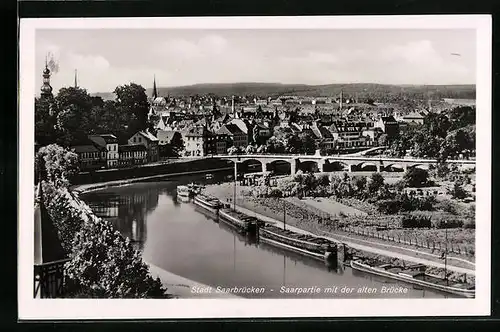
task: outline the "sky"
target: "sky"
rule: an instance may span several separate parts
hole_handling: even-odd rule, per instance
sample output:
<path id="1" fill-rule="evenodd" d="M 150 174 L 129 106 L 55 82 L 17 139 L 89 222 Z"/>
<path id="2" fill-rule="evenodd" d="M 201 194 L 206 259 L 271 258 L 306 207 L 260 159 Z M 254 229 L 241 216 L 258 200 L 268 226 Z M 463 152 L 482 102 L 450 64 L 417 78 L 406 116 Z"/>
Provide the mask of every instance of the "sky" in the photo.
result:
<path id="1" fill-rule="evenodd" d="M 59 69 L 51 75 L 51 84 L 55 92 L 62 87 L 74 85 L 75 69 L 78 74 L 78 84 L 90 93 L 113 91 L 116 86 L 133 82 L 151 89 L 154 76 L 159 87 L 179 86 L 201 83 L 265 82 L 303 84 L 360 83 L 405 84 L 476 84 L 476 31 L 452 29 L 442 30 L 421 29 L 363 30 L 348 29 L 336 30 L 241 30 L 231 29 L 223 30 L 137 29 L 133 30 L 103 29 L 59 30 L 37 30 L 35 38 L 36 84 L 40 87 L 47 54 L 54 59 Z"/>

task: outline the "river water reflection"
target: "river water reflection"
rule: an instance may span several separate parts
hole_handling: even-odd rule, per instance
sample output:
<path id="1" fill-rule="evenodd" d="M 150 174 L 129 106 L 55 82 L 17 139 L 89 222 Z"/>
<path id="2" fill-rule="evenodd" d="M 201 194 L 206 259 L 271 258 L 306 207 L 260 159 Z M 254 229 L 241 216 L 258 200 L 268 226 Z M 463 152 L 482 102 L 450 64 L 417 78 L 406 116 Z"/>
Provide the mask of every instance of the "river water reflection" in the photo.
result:
<path id="1" fill-rule="evenodd" d="M 200 283 L 215 287 L 263 287 L 264 293 L 237 294 L 240 296 L 252 298 L 416 298 L 424 297 L 437 298 L 449 297 L 448 295 L 428 290 L 416 289 L 409 285 L 401 284 L 355 271 L 347 267 L 328 268 L 324 263 L 265 244 L 235 233 L 223 222 L 219 223 L 216 216 L 202 210 L 191 203 L 179 203 L 176 198 L 176 186 L 194 181 L 205 182 L 204 177 L 192 176 L 173 180 L 145 183 L 139 183 L 123 187 L 111 188 L 86 194 L 81 196 L 99 216 L 111 221 L 124 236 L 130 238 L 142 253 L 145 260 L 165 270 Z M 293 287 L 312 287 L 320 293 L 296 295 L 288 293 Z M 400 286 L 407 289 L 407 293 L 394 294 L 382 293 L 382 289 Z M 210 182 L 221 180 L 218 175 Z M 366 293 L 369 289 L 376 293 Z M 346 293 L 347 288 L 353 292 Z"/>

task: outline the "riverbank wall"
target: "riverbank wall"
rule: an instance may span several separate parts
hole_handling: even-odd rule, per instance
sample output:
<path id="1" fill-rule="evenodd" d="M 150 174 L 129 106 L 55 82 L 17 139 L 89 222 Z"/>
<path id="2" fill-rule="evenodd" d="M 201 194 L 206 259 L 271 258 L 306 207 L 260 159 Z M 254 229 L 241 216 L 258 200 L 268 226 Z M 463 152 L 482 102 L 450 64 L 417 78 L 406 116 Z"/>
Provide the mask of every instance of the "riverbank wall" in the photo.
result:
<path id="1" fill-rule="evenodd" d="M 71 182 L 75 185 L 83 185 L 99 183 L 104 183 L 114 181 L 119 181 L 136 179 L 138 181 L 144 181 L 150 178 L 168 176 L 174 174 L 182 174 L 180 173 L 192 174 L 206 172 L 211 172 L 215 170 L 226 169 L 231 169 L 234 167 L 232 162 L 215 158 L 207 158 L 205 159 L 191 160 L 187 161 L 179 160 L 169 163 L 150 165 L 141 165 L 134 167 L 86 172 L 81 172 L 74 177 Z"/>
<path id="2" fill-rule="evenodd" d="M 174 177 L 191 175 L 198 174 L 213 173 L 233 170 L 233 167 L 222 167 L 224 168 L 208 169 L 193 171 L 164 174 L 155 175 L 128 179 L 112 181 L 93 183 L 87 184 L 75 185 L 70 188 L 73 192 L 80 194 L 109 188 L 129 185 L 135 183 L 152 181 L 156 179 L 172 178 Z"/>

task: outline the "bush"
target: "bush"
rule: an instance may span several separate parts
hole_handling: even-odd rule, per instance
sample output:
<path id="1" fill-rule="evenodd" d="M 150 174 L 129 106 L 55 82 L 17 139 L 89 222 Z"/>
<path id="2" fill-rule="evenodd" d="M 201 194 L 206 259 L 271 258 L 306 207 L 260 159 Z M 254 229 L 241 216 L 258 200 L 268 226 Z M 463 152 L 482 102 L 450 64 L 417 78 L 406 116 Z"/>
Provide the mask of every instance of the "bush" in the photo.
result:
<path id="1" fill-rule="evenodd" d="M 370 181 L 368 185 L 368 189 L 370 193 L 374 193 L 378 191 L 384 184 L 384 180 L 383 176 L 379 173 L 373 173 L 370 178 Z"/>
<path id="2" fill-rule="evenodd" d="M 453 188 L 449 191 L 450 195 L 454 198 L 461 199 L 466 198 L 468 195 L 466 191 L 464 189 L 459 181 L 456 181 L 454 184 Z"/>
<path id="3" fill-rule="evenodd" d="M 52 183 L 57 187 L 68 187 L 79 170 L 77 154 L 56 144 L 52 144 L 41 148 L 37 153 L 35 159 L 36 180 L 38 180 L 38 175 L 42 174 L 42 178 L 47 180 Z"/>
<path id="4" fill-rule="evenodd" d="M 459 228 L 463 227 L 464 223 L 462 220 L 456 219 L 445 218 L 441 219 L 433 220 L 432 225 L 432 227 L 439 229 L 452 228 Z"/>
<path id="5" fill-rule="evenodd" d="M 475 219 L 467 219 L 463 224 L 462 228 L 463 227 L 465 229 L 475 229 Z"/>
<path id="6" fill-rule="evenodd" d="M 430 228 L 431 226 L 431 217 L 429 216 L 424 215 L 420 214 L 405 214 L 401 219 L 401 227 L 404 228 Z"/>
<path id="7" fill-rule="evenodd" d="M 414 167 L 409 169 L 407 169 L 409 170 L 405 173 L 403 178 L 406 184 L 406 186 L 411 187 L 422 187 L 428 184 L 428 179 L 429 175 L 427 171 L 419 168 Z"/>
<path id="8" fill-rule="evenodd" d="M 271 197 L 279 198 L 283 197 L 283 193 L 280 189 L 276 188 L 274 188 L 269 192 L 268 196 Z"/>
<path id="9" fill-rule="evenodd" d="M 449 200 L 444 200 L 439 203 L 438 208 L 439 209 L 445 212 L 455 215 L 457 214 L 457 208 L 455 204 Z"/>
<path id="10" fill-rule="evenodd" d="M 401 206 L 401 201 L 397 199 L 388 199 L 384 200 L 379 200 L 377 205 L 377 210 L 382 213 L 387 214 L 395 214 L 401 211 L 402 205 Z"/>
<path id="11" fill-rule="evenodd" d="M 72 288 L 81 293 L 83 289 L 89 297 L 121 298 L 165 298 L 165 292 L 159 279 L 154 279 L 149 275 L 148 266 L 142 261 L 140 252 L 134 249 L 127 238 L 127 241 L 113 227 L 107 220 L 94 220 L 84 224 L 75 237 L 72 260 L 66 264 L 65 274 L 71 281 Z"/>

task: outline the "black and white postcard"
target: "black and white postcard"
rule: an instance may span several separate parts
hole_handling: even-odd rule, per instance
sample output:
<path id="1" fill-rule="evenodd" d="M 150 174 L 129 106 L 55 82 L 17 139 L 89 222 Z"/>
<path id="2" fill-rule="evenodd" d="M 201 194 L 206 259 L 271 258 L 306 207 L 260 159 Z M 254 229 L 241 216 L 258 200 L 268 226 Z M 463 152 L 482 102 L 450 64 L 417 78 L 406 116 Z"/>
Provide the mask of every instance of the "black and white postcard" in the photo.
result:
<path id="1" fill-rule="evenodd" d="M 19 319 L 102 319 L 420 316 L 473 316 L 490 314 L 491 17 L 483 15 L 445 16 L 231 17 L 179 18 L 20 19 L 19 198 Z"/>

